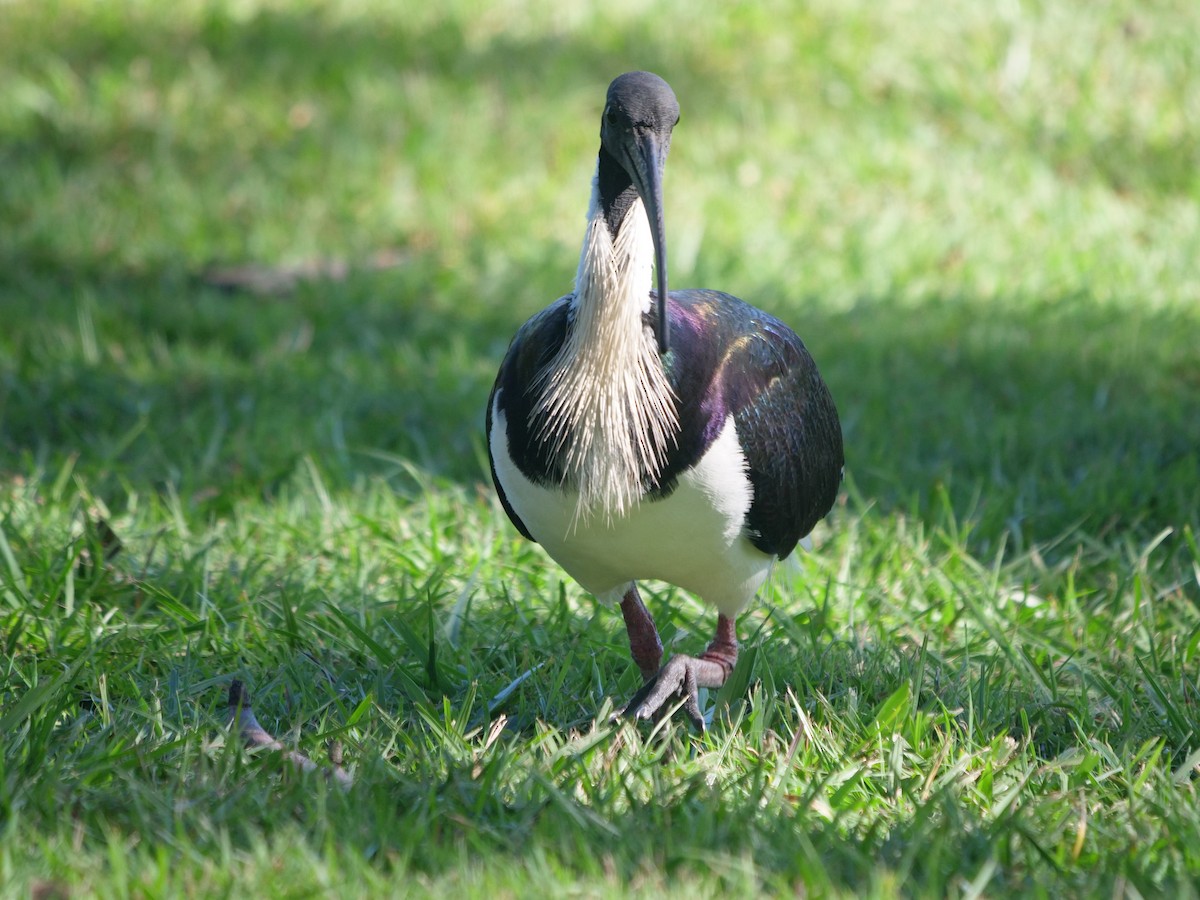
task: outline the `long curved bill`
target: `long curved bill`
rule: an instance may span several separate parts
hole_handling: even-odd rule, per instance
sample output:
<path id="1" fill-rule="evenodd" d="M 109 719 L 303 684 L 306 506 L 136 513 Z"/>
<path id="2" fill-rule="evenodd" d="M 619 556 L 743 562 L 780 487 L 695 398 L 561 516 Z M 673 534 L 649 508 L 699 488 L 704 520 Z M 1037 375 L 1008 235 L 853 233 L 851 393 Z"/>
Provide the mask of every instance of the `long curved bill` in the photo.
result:
<path id="1" fill-rule="evenodd" d="M 635 137 L 634 170 L 636 174 L 632 179 L 645 208 L 649 222 L 654 249 L 657 280 L 656 334 L 660 355 L 665 355 L 669 348 L 667 313 L 668 276 L 663 207 L 662 181 L 670 141 L 669 136 L 664 140 L 653 132 L 647 131 Z"/>

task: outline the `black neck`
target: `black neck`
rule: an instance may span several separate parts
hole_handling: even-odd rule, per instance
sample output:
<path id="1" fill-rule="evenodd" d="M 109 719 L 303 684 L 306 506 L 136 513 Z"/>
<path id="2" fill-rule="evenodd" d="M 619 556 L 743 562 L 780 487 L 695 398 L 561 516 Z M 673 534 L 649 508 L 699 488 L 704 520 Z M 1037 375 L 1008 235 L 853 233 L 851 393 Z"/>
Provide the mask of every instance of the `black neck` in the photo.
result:
<path id="1" fill-rule="evenodd" d="M 602 145 L 599 152 L 598 171 L 598 186 L 601 205 L 610 234 L 615 239 L 620 226 L 638 194 L 628 173 Z"/>

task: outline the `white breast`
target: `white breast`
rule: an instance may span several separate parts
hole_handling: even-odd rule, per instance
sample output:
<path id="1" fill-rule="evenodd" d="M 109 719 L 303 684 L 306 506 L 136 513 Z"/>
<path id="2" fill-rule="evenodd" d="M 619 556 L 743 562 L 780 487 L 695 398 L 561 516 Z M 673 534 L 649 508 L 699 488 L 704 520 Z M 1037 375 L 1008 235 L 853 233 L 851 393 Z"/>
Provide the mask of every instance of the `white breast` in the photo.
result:
<path id="1" fill-rule="evenodd" d="M 580 585 L 606 603 L 619 599 L 632 580 L 658 579 L 691 591 L 726 615 L 734 616 L 751 600 L 769 573 L 773 557 L 754 548 L 743 531 L 753 494 L 732 416 L 726 421 L 719 436 L 698 463 L 679 477 L 676 489 L 666 499 L 641 502 L 609 522 L 596 515 L 582 522 L 576 518 L 578 495 L 574 492 L 535 485 L 522 474 L 509 455 L 505 415 L 500 409 L 498 392 L 493 406 L 493 427 L 489 438 L 496 472 L 508 501 L 534 538 Z"/>

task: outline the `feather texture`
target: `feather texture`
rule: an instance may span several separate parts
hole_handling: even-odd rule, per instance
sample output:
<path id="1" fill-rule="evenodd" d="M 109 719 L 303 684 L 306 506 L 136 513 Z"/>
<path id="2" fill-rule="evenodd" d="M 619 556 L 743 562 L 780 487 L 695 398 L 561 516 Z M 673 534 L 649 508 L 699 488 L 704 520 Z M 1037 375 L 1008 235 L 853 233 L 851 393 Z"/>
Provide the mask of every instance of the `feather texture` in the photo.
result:
<path id="1" fill-rule="evenodd" d="M 598 514 L 607 522 L 621 516 L 641 499 L 646 481 L 657 479 L 679 428 L 674 395 L 657 352 L 654 336 L 643 320 L 651 302 L 645 288 L 651 274 L 653 247 L 647 218 L 640 198 L 633 201 L 614 238 L 607 224 L 594 181 L 587 229 L 569 313 L 572 324 L 550 364 L 539 371 L 531 387 L 538 398 L 532 409 L 535 435 L 556 459 L 561 479 L 577 491 L 576 521 Z"/>
<path id="2" fill-rule="evenodd" d="M 730 295 L 712 291 L 672 291 L 667 306 L 672 350 L 665 359 L 664 372 L 677 412 L 677 426 L 660 468 L 638 471 L 643 503 L 664 499 L 674 491 L 681 476 L 697 466 L 732 418 L 751 489 L 751 502 L 742 527 L 745 538 L 763 553 L 784 558 L 831 508 L 838 492 L 844 459 L 841 431 L 834 402 L 802 340 L 782 322 Z M 495 441 L 505 440 L 507 453 L 522 476 L 534 484 L 567 493 L 577 490 L 552 445 L 539 439 L 535 411 L 541 403 L 539 385 L 546 382 L 546 372 L 570 338 L 572 298 L 566 296 L 531 319 L 517 334 L 501 367 L 488 406 L 488 431 L 496 486 L 509 517 L 526 537 L 537 540 L 508 501 L 504 485 L 495 470 Z M 493 407 L 498 403 L 505 413 L 504 434 L 493 434 Z M 649 327 L 650 311 L 646 311 L 644 326 Z"/>

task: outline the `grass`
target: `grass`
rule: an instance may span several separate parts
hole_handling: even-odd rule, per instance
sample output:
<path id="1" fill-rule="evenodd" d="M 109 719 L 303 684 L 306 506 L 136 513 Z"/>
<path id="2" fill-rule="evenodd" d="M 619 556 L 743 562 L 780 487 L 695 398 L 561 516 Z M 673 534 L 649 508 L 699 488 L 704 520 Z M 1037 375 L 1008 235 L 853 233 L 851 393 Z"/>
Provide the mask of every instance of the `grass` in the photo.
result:
<path id="1" fill-rule="evenodd" d="M 1200 875 L 1200 548 L 1200 14 L 1193 3 L 957 3 L 659 4 L 438 4 L 16 0 L 0 13 L 0 891 L 16 896 L 670 894 L 1195 896 Z M 641 66 L 666 75 L 684 107 L 667 175 L 673 285 L 726 288 L 784 317 L 807 339 L 839 403 L 847 438 L 848 484 L 813 553 L 780 567 L 740 626 L 745 651 L 732 685 L 706 699 L 714 724 L 702 737 L 673 722 L 659 736 L 607 725 L 607 712 L 637 687 L 620 624 L 511 529 L 487 485 L 481 409 L 508 339 L 523 319 L 570 288 L 604 88 L 613 74 Z M 357 781 L 349 794 L 233 746 L 220 723 L 232 677 L 249 683 L 263 724 L 322 763 L 335 739 Z M 647 598 L 670 648 L 695 651 L 711 633 L 713 614 L 671 587 L 651 585 Z M 341 276 L 298 279 L 289 292 L 253 292 L 228 270 L 272 275 L 343 262 Z M 125 548 L 105 566 L 104 520 Z"/>

